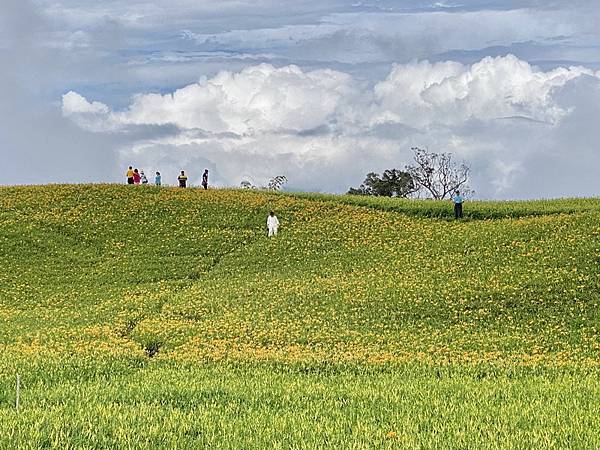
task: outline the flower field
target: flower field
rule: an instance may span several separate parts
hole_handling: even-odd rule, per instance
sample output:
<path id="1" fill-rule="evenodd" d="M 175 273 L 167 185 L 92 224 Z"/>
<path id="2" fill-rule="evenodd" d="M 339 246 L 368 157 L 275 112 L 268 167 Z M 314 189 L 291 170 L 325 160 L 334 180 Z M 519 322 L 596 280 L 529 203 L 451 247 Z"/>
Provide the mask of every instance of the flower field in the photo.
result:
<path id="1" fill-rule="evenodd" d="M 600 442 L 600 199 L 584 199 L 525 202 L 473 202 L 465 204 L 465 221 L 453 221 L 449 203 L 232 190 L 206 190 L 103 185 L 0 187 L 0 448 L 498 448 L 599 448 Z M 281 222 L 279 237 L 266 238 L 265 217 L 272 208 Z M 21 410 L 15 410 L 15 374 L 22 377 Z"/>

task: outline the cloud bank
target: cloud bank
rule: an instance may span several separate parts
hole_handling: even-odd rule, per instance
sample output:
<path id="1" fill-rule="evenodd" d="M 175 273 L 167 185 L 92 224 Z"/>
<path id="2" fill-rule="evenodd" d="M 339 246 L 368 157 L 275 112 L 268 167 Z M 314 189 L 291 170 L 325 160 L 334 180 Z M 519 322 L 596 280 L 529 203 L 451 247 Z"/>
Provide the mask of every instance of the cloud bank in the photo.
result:
<path id="1" fill-rule="evenodd" d="M 213 183 L 230 186 L 245 178 L 258 183 L 278 173 L 287 173 L 292 188 L 341 192 L 361 181 L 367 171 L 402 166 L 411 158 L 407 149 L 414 145 L 449 151 L 472 162 L 475 186 L 480 197 L 504 198 L 599 194 L 594 168 L 600 165 L 594 143 L 600 139 L 598 82 L 600 35 L 597 25 L 600 3 L 587 0 L 469 0 L 436 2 L 423 0 L 302 1 L 246 0 L 109 0 L 98 2 L 79 0 L 4 0 L 0 2 L 0 80 L 3 89 L 0 128 L 0 184 L 95 181 L 119 182 L 124 164 L 135 163 L 149 170 L 160 167 L 168 180 L 180 167 L 211 167 Z M 491 58 L 510 54 L 516 58 Z"/>
<path id="2" fill-rule="evenodd" d="M 343 192 L 351 185 L 358 185 L 367 172 L 402 166 L 410 161 L 410 146 L 424 146 L 433 151 L 449 151 L 473 165 L 473 186 L 480 197 L 499 198 L 557 195 L 594 194 L 593 188 L 581 186 L 582 174 L 590 172 L 589 159 L 597 160 L 599 155 L 571 129 L 577 126 L 578 112 L 600 103 L 600 74 L 584 67 L 560 68 L 544 71 L 512 55 L 486 58 L 470 65 L 452 61 L 432 63 L 426 61 L 396 64 L 384 79 L 368 83 L 342 71 L 327 69 L 305 70 L 293 65 L 278 67 L 268 64 L 251 66 L 237 72 L 224 71 L 166 94 L 144 93 L 135 95 L 124 109 L 116 109 L 72 91 L 63 96 L 62 114 L 84 129 L 103 134 L 137 135 L 135 130 L 152 128 L 164 130 L 152 136 L 142 132 L 117 151 L 122 165 L 134 164 L 146 170 L 160 170 L 173 179 L 178 170 L 185 168 L 197 183 L 204 167 L 211 169 L 215 185 L 235 186 L 245 179 L 262 185 L 272 176 L 282 174 L 288 177 L 291 188 Z M 553 177 L 563 158 L 573 167 L 573 174 L 566 174 L 562 187 L 540 183 L 538 187 L 529 185 L 532 175 Z M 566 134 L 586 157 L 578 162 L 562 149 Z M 558 160 L 549 166 L 543 162 L 550 159 Z"/>

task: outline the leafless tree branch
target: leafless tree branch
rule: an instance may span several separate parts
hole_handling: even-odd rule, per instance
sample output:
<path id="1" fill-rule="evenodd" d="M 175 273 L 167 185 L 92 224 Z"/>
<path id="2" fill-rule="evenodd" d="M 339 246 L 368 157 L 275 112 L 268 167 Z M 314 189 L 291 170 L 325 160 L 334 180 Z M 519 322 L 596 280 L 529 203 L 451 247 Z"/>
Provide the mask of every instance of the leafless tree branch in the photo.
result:
<path id="1" fill-rule="evenodd" d="M 469 166 L 465 163 L 458 165 L 452 160 L 452 155 L 448 153 L 438 154 L 427 150 L 416 147 L 412 148 L 415 164 L 407 166 L 406 169 L 412 178 L 418 191 L 427 193 L 434 199 L 440 200 L 450 197 L 452 193 L 460 188 L 468 190 L 468 182 L 470 170 Z"/>

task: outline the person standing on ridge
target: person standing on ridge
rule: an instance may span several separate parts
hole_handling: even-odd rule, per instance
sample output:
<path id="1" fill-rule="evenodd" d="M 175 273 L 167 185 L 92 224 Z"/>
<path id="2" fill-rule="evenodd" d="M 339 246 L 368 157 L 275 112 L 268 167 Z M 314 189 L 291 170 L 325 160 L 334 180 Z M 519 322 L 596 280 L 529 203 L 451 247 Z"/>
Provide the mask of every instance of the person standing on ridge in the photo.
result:
<path id="1" fill-rule="evenodd" d="M 144 185 L 148 184 L 148 180 L 143 170 L 142 170 L 140 174 L 141 179 L 141 183 Z"/>
<path id="2" fill-rule="evenodd" d="M 179 187 L 181 188 L 185 188 L 187 187 L 187 183 L 188 177 L 186 176 L 184 171 L 182 170 L 180 175 L 178 177 Z"/>
<path id="3" fill-rule="evenodd" d="M 155 175 L 155 185 L 157 186 L 161 186 L 161 176 L 160 172 L 157 171 Z"/>
<path id="4" fill-rule="evenodd" d="M 463 217 L 463 201 L 464 201 L 458 190 L 457 190 L 452 198 L 452 200 L 454 204 L 454 209 L 455 219 L 459 219 Z"/>
<path id="5" fill-rule="evenodd" d="M 127 184 L 129 185 L 133 185 L 134 183 L 134 172 L 132 166 L 129 166 L 129 167 L 126 173 L 127 180 Z"/>
<path id="6" fill-rule="evenodd" d="M 279 223 L 278 219 L 273 211 L 271 211 L 267 219 L 268 237 L 276 236 L 278 231 Z"/>
<path id="7" fill-rule="evenodd" d="M 202 185 L 205 190 L 209 189 L 208 188 L 208 177 L 209 173 L 208 169 L 205 169 L 205 170 L 202 177 Z"/>
<path id="8" fill-rule="evenodd" d="M 135 170 L 134 168 L 133 179 L 135 185 L 139 185 L 141 180 L 141 177 L 137 168 Z"/>

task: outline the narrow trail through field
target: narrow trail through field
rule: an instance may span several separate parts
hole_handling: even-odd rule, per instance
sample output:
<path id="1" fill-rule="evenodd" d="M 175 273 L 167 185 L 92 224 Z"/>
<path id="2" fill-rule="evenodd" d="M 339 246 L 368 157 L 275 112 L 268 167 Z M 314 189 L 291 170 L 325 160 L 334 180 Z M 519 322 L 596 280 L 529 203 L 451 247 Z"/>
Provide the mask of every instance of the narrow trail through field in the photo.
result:
<path id="1" fill-rule="evenodd" d="M 265 239 L 264 233 L 255 232 L 253 239 L 248 241 L 247 238 L 231 248 L 212 257 L 212 262 L 207 266 L 202 267 L 200 275 L 194 270 L 187 278 L 187 282 L 179 283 L 177 287 L 171 289 L 169 293 L 169 298 L 175 297 L 180 295 L 193 286 L 210 277 L 211 273 L 221 264 L 223 260 L 235 254 L 237 258 L 243 258 L 242 251 L 247 249 L 259 242 L 260 239 Z M 164 342 L 158 340 L 150 342 L 140 342 L 132 338 L 139 324 L 145 320 L 149 319 L 160 320 L 169 316 L 164 313 L 165 306 L 169 304 L 169 299 L 165 297 L 146 314 L 142 315 L 128 323 L 123 331 L 121 329 L 121 336 L 141 346 L 149 358 L 152 358 L 158 354 Z M 202 255 L 197 255 L 200 263 Z"/>

